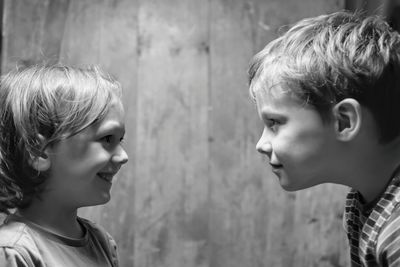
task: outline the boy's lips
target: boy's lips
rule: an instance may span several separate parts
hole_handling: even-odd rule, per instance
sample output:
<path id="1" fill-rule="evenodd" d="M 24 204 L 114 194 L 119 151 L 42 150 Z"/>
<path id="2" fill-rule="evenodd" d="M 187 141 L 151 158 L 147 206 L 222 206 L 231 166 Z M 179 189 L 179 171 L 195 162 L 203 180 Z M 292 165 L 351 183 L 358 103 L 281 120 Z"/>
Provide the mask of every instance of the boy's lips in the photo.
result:
<path id="1" fill-rule="evenodd" d="M 97 177 L 98 176 L 102 179 L 110 183 L 111 183 L 113 178 L 116 173 L 108 173 L 102 172 L 104 173 L 97 173 Z"/>
<path id="2" fill-rule="evenodd" d="M 282 164 L 278 164 L 270 162 L 271 163 L 269 163 L 272 168 L 275 169 L 279 169 L 283 167 L 283 165 Z"/>

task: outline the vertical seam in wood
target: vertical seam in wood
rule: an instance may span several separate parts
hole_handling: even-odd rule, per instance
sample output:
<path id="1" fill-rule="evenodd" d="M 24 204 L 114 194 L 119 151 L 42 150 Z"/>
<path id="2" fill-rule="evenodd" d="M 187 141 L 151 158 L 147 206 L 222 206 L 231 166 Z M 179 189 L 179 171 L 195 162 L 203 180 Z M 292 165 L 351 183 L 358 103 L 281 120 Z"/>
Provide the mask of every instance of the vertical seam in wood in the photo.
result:
<path id="1" fill-rule="evenodd" d="M 212 12 L 211 4 L 212 6 L 212 0 L 208 0 L 207 3 L 207 41 L 208 45 L 207 62 L 207 87 L 208 92 L 207 103 L 207 179 L 207 198 L 206 202 L 208 211 L 207 212 L 208 216 L 207 221 L 207 238 L 208 252 L 212 251 L 211 250 L 211 235 L 210 231 L 212 223 L 212 204 L 211 206 L 212 198 L 212 182 L 211 153 L 211 147 L 213 143 L 211 139 L 213 134 L 211 116 L 212 110 L 212 63 L 212 51 L 211 46 L 212 42 L 211 38 Z"/>

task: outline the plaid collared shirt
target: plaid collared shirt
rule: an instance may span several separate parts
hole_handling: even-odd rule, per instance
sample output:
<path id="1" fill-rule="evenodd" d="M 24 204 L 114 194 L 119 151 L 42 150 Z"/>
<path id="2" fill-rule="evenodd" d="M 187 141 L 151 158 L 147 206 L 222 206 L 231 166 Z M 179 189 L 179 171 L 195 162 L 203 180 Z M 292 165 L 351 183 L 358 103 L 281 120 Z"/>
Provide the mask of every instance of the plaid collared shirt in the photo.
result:
<path id="1" fill-rule="evenodd" d="M 349 240 L 351 261 L 352 266 L 363 266 L 367 267 L 386 266 L 400 266 L 400 177 L 394 177 L 382 196 L 375 205 L 369 208 L 364 206 L 361 202 L 361 195 L 353 189 L 348 193 L 346 201 L 344 216 L 344 225 Z"/>

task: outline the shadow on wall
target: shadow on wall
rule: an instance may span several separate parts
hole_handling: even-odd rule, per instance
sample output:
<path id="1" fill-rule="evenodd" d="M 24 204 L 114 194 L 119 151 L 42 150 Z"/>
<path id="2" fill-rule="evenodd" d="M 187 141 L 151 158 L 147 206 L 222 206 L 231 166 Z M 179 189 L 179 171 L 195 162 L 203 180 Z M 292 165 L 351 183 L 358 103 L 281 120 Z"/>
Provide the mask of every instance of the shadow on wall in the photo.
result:
<path id="1" fill-rule="evenodd" d="M 400 32 L 400 0 L 345 0 L 345 10 L 357 11 L 356 10 L 364 12 L 368 14 L 375 14 L 384 16 L 393 29 Z"/>
<path id="2" fill-rule="evenodd" d="M 396 4 L 398 5 L 393 6 L 390 13 L 387 17 L 389 23 L 393 28 L 394 29 L 400 32 L 400 3 Z"/>

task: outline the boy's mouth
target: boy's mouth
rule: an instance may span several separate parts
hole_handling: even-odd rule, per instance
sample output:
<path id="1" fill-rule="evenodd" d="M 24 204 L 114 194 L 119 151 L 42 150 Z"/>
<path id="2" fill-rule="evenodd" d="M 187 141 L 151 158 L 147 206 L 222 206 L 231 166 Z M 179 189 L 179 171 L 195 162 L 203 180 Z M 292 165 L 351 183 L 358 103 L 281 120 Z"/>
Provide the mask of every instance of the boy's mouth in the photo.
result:
<path id="1" fill-rule="evenodd" d="M 272 162 L 269 163 L 272 168 L 275 169 L 279 169 L 283 167 L 283 165 L 281 164 L 270 163 Z"/>
<path id="2" fill-rule="evenodd" d="M 97 173 L 98 176 L 102 179 L 108 182 L 108 183 L 112 183 L 113 175 L 114 177 L 115 173 Z"/>

